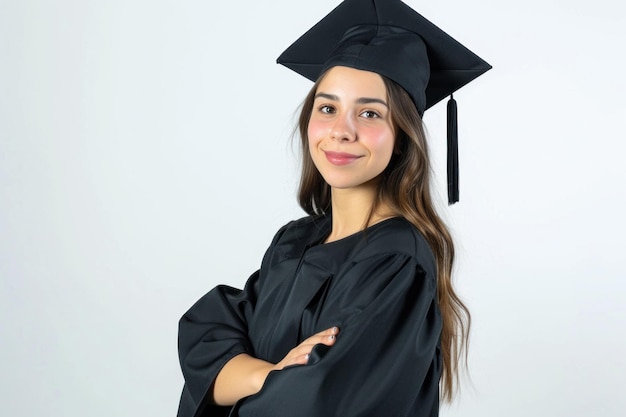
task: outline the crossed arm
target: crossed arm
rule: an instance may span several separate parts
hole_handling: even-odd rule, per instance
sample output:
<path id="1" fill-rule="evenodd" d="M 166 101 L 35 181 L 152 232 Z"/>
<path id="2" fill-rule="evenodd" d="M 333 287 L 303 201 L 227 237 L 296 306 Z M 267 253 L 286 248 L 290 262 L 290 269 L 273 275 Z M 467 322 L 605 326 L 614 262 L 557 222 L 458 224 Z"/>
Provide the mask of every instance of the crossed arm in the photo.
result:
<path id="1" fill-rule="evenodd" d="M 226 363 L 217 376 L 212 388 L 212 400 L 216 405 L 225 406 L 233 405 L 242 398 L 258 393 L 261 389 L 269 373 L 275 370 L 279 370 L 292 365 L 306 365 L 311 351 L 315 345 L 320 344 L 331 346 L 335 343 L 339 329 L 335 326 L 310 337 L 294 348 L 279 362 L 275 364 L 258 359 L 244 353 L 236 356 Z"/>

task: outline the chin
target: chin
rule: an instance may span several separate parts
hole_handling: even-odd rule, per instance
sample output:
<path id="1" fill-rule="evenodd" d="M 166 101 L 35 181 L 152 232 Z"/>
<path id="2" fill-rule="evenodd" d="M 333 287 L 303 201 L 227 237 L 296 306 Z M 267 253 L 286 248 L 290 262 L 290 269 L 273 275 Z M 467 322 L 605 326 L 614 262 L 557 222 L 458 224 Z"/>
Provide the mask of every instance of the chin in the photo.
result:
<path id="1" fill-rule="evenodd" d="M 336 189 L 349 189 L 368 188 L 376 184 L 378 177 L 361 179 L 352 177 L 350 178 L 345 178 L 329 177 L 323 176 L 326 182 L 331 188 Z"/>

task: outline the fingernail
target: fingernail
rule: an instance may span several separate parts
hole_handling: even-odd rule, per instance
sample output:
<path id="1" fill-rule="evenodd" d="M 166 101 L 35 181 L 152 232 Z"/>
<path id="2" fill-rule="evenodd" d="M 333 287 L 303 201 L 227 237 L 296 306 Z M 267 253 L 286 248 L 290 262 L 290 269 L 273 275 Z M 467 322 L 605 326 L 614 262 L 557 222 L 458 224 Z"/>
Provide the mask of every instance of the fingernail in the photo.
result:
<path id="1" fill-rule="evenodd" d="M 332 341 L 333 340 L 335 339 L 335 335 L 331 335 L 327 338 Z"/>
<path id="2" fill-rule="evenodd" d="M 332 330 L 333 333 L 337 333 L 338 332 L 338 328 L 337 327 L 333 327 Z"/>
<path id="3" fill-rule="evenodd" d="M 308 361 L 310 356 L 310 354 L 306 354 L 305 356 L 305 360 Z"/>

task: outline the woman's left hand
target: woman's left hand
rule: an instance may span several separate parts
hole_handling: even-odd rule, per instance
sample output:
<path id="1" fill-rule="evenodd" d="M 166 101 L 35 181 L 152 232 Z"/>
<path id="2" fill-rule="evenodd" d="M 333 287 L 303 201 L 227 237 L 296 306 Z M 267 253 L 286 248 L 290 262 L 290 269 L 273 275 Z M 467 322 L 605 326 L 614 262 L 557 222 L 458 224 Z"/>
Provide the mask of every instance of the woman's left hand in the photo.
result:
<path id="1" fill-rule="evenodd" d="M 314 335 L 306 339 L 293 349 L 279 362 L 274 366 L 272 370 L 281 370 L 287 366 L 296 365 L 306 365 L 310 354 L 314 346 L 318 344 L 323 344 L 327 346 L 331 346 L 335 343 L 339 330 L 336 326 Z"/>

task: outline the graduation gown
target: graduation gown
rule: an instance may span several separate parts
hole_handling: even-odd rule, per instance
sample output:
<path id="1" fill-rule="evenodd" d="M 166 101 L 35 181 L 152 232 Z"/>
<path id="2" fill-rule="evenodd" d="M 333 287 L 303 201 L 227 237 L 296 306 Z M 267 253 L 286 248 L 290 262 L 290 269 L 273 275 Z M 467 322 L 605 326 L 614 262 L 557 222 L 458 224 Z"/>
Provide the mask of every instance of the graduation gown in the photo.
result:
<path id="1" fill-rule="evenodd" d="M 279 230 L 264 257 L 260 269 L 251 276 L 242 290 L 226 286 L 218 286 L 201 298 L 182 317 L 179 324 L 179 357 L 185 381 L 177 417 L 295 417 L 367 417 L 394 416 L 429 417 L 438 415 L 439 382 L 442 364 L 440 350 L 441 319 L 436 295 L 436 267 L 432 251 L 422 235 L 404 218 L 388 219 L 341 240 L 323 244 L 331 229 L 331 219 L 327 217 L 307 217 L 287 224 Z M 334 346 L 315 345 L 306 365 L 289 367 L 269 374 L 260 392 L 241 400 L 232 407 L 221 407 L 210 403 L 208 391 L 222 367 L 236 355 L 243 353 L 274 363 L 278 362 L 293 348 L 309 336 L 336 325 L 340 330 Z"/>

